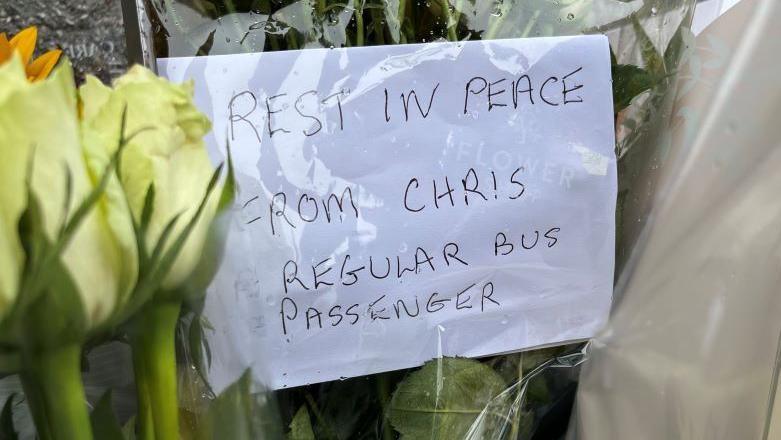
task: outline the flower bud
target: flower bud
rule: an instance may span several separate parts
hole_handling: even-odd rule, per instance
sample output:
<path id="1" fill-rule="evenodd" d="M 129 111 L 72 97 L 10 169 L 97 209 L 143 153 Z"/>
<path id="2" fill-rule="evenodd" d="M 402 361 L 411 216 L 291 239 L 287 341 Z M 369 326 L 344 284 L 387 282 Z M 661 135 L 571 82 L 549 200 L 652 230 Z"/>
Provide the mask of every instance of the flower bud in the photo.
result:
<path id="1" fill-rule="evenodd" d="M 148 192 L 152 186 L 154 195 L 151 215 L 144 239 L 148 250 L 155 247 L 169 222 L 178 216 L 166 244 L 166 250 L 194 215 L 204 196 L 214 169 L 204 145 L 203 137 L 211 128 L 208 118 L 197 110 L 192 101 L 193 90 L 191 83 L 179 85 L 174 84 L 137 65 L 116 81 L 111 89 L 93 77 L 88 77 L 80 92 L 83 105 L 85 144 L 88 155 L 102 156 L 104 161 L 113 153 L 119 134 L 117 121 L 125 109 L 127 116 L 127 133 L 135 133 L 123 152 L 119 170 L 121 182 L 136 222 L 140 222 Z M 176 289 L 191 275 L 200 258 L 217 206 L 219 191 L 214 191 L 168 274 L 163 279 L 161 289 L 166 290 Z"/>
<path id="2" fill-rule="evenodd" d="M 48 79 L 34 83 L 28 83 L 20 58 L 16 58 L 0 66 L 0 197 L 0 310 L 7 310 L 20 291 L 23 268 L 30 256 L 25 254 L 24 243 L 41 238 L 51 245 L 62 240 L 64 225 L 74 214 L 97 185 L 101 175 L 88 172 L 81 146 L 77 108 L 76 90 L 70 65 L 65 60 Z M 83 327 L 89 329 L 105 321 L 136 283 L 137 259 L 132 227 L 126 206 L 123 222 L 121 209 L 117 213 L 102 195 L 77 225 L 58 258 L 67 273 L 68 282 L 59 281 L 42 287 L 46 295 L 57 295 L 70 286 L 78 293 L 88 323 Z M 20 236 L 19 222 L 25 211 L 36 202 L 40 213 L 39 227 L 25 233 L 38 234 L 44 237 Z"/>

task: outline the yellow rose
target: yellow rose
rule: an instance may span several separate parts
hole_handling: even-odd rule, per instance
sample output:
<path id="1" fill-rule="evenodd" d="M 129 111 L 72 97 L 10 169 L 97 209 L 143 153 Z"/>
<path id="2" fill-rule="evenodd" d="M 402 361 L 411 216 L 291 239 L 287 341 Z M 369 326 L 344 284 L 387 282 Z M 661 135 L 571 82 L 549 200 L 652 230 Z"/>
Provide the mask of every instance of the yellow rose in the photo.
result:
<path id="1" fill-rule="evenodd" d="M 76 90 L 70 65 L 64 61 L 48 80 L 29 83 L 19 56 L 0 66 L 0 198 L 0 307 L 6 311 L 19 292 L 25 256 L 18 230 L 20 217 L 28 205 L 27 189 L 28 171 L 33 193 L 41 209 L 43 234 L 51 244 L 57 241 L 63 224 L 92 191 L 101 174 L 90 173 L 87 169 L 81 147 L 77 109 Z M 137 273 L 137 263 L 135 241 L 129 215 L 122 215 L 122 207 L 110 206 L 102 196 L 78 226 L 59 258 L 81 301 L 87 321 L 83 328 L 90 329 L 106 320 L 134 286 Z M 43 286 L 44 299 L 62 291 L 63 285 Z"/>
<path id="2" fill-rule="evenodd" d="M 192 83 L 177 85 L 159 77 L 147 69 L 137 66 L 114 82 L 112 89 L 90 76 L 80 90 L 83 106 L 84 144 L 92 167 L 102 167 L 115 150 L 120 127 L 118 121 L 126 108 L 127 133 L 140 132 L 130 140 L 123 152 L 119 170 L 121 182 L 136 222 L 140 222 L 147 192 L 152 185 L 154 193 L 154 202 L 147 232 L 143 239 L 148 249 L 152 250 L 169 222 L 179 216 L 166 244 L 167 249 L 194 215 L 203 198 L 214 169 L 202 139 L 211 127 L 208 118 L 197 110 L 192 101 Z M 171 269 L 162 281 L 161 290 L 175 290 L 190 276 L 200 259 L 208 231 L 216 211 L 219 191 L 214 191 Z"/>
<path id="3" fill-rule="evenodd" d="M 175 438 L 179 436 L 176 380 L 176 365 L 174 352 L 175 330 L 182 303 L 192 289 L 191 281 L 198 265 L 209 258 L 206 246 L 214 240 L 213 225 L 222 193 L 209 186 L 216 173 L 204 146 L 203 137 L 210 129 L 210 121 L 197 110 L 192 101 L 192 84 L 175 85 L 141 67 L 134 67 L 109 88 L 92 76 L 80 90 L 83 107 L 83 142 L 90 166 L 95 169 L 103 168 L 115 151 L 120 134 L 118 121 L 124 112 L 126 119 L 126 132 L 130 137 L 122 153 L 118 172 L 120 181 L 137 226 L 142 263 L 137 302 L 146 302 L 138 313 L 129 306 L 130 317 L 127 327 L 134 360 L 134 369 L 139 396 L 138 425 L 140 432 L 151 433 L 157 438 Z M 152 250 L 161 243 L 164 233 L 168 234 L 162 254 L 175 256 L 170 270 Z M 173 246 L 181 236 L 184 244 L 179 250 Z M 149 301 L 147 291 L 155 291 Z M 204 210 L 198 211 L 205 199 Z"/>

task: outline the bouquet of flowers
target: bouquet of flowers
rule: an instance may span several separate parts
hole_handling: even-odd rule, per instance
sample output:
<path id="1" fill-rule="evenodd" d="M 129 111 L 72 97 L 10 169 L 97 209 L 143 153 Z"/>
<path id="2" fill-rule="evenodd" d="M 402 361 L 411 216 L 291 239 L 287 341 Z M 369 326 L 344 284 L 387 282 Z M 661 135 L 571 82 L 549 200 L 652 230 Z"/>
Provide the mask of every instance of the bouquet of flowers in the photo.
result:
<path id="1" fill-rule="evenodd" d="M 95 410 L 98 414 L 91 422 L 81 377 L 84 348 L 120 338 L 132 346 L 139 415 L 127 432 L 137 432 L 137 438 L 179 438 L 179 424 L 175 331 L 182 309 L 201 300 L 219 257 L 221 245 L 221 220 L 232 200 L 234 188 L 229 165 L 213 168 L 202 139 L 211 122 L 192 105 L 192 84 L 174 85 L 141 67 L 135 67 L 108 87 L 92 76 L 77 90 L 70 64 L 55 49 L 32 61 L 37 29 L 29 28 L 9 39 L 0 33 L 0 149 L 2 153 L 0 207 L 0 367 L 4 374 L 18 373 L 40 439 L 92 439 L 120 429 L 107 417 L 110 399 Z M 10 417 L 4 417 L 4 434 L 11 435 Z"/>
<path id="2" fill-rule="evenodd" d="M 206 287 L 219 260 L 226 216 L 234 194 L 231 164 L 213 169 L 202 140 L 210 123 L 192 104 L 192 84 L 174 85 L 137 66 L 108 87 L 91 77 L 77 90 L 68 63 L 55 50 L 31 62 L 36 31 L 26 29 L 10 40 L 0 35 L 0 145 L 3 153 L 0 230 L 0 366 L 7 374 L 20 373 L 40 438 L 103 438 L 107 435 L 147 439 L 192 438 L 257 438 L 265 433 L 297 440 L 359 438 L 556 438 L 565 429 L 575 391 L 577 367 L 586 355 L 582 343 L 480 359 L 442 358 L 413 369 L 300 387 L 252 397 L 248 374 L 216 397 L 200 374 L 211 354 L 203 336 L 210 326 L 198 316 Z M 156 52 L 163 57 L 262 51 L 542 36 L 606 33 L 611 41 L 619 184 L 617 207 L 617 274 L 621 271 L 648 208 L 635 183 L 665 156 L 662 148 L 650 148 L 647 133 L 669 107 L 669 85 L 687 44 L 693 0 L 573 0 L 461 1 L 360 0 L 344 2 L 328 0 L 149 0 Z M 85 348 L 118 339 L 131 344 L 138 403 L 138 414 L 122 428 L 111 415 L 109 395 L 88 415 L 80 373 Z M 261 427 L 256 413 L 266 403 L 278 408 L 282 419 Z M 193 363 L 182 369 L 182 357 Z"/>
<path id="3" fill-rule="evenodd" d="M 639 184 L 664 163 L 666 140 L 649 137 L 653 127 L 669 120 L 670 92 L 676 69 L 690 41 L 689 25 L 694 4 L 691 0 L 667 1 L 570 0 L 464 1 L 357 0 L 353 1 L 310 0 L 153 0 L 145 2 L 152 24 L 156 56 L 188 56 L 286 50 L 491 39 L 572 35 L 600 33 L 608 36 L 611 43 L 613 90 L 619 181 L 616 225 L 616 275 L 620 274 L 648 214 L 650 188 L 639 189 Z M 433 360 L 419 369 L 386 373 L 275 392 L 288 436 L 295 439 L 372 438 L 555 438 L 564 432 L 577 385 L 576 368 L 586 355 L 582 343 L 474 360 L 448 358 Z"/>

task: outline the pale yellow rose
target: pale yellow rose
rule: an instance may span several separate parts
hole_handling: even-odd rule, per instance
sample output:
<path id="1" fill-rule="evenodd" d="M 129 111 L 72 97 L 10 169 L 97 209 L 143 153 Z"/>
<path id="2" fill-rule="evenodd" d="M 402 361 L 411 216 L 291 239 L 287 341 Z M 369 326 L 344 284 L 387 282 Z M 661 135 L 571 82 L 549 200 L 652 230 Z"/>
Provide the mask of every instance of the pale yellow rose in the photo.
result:
<path id="1" fill-rule="evenodd" d="M 30 169 L 32 190 L 41 207 L 44 233 L 50 242 L 56 241 L 65 218 L 72 214 L 94 187 L 99 177 L 87 169 L 80 143 L 76 90 L 70 65 L 67 61 L 62 62 L 49 79 L 33 83 L 28 82 L 20 59 L 16 57 L 0 67 L 0 187 L 0 307 L 6 311 L 18 295 L 25 256 L 18 231 L 19 219 L 28 204 L 26 181 Z M 126 208 L 117 212 L 103 196 L 78 227 L 60 258 L 79 293 L 89 328 L 104 322 L 132 289 L 137 276 L 137 257 L 132 225 Z M 44 286 L 47 295 L 56 295 L 60 286 Z M 67 200 L 68 180 L 72 188 L 71 197 Z"/>
<path id="2" fill-rule="evenodd" d="M 177 85 L 159 77 L 147 69 L 137 66 L 114 82 L 113 88 L 109 88 L 93 77 L 88 77 L 80 92 L 83 108 L 84 145 L 95 166 L 104 163 L 115 150 L 119 132 L 118 121 L 125 107 L 127 114 L 127 134 L 143 130 L 129 142 L 123 153 L 119 170 L 122 185 L 136 221 L 140 221 L 146 195 L 150 185 L 154 186 L 154 205 L 145 242 L 148 249 L 153 249 L 165 227 L 176 215 L 180 216 L 167 243 L 169 247 L 195 213 L 203 198 L 214 169 L 204 145 L 203 137 L 211 128 L 208 118 L 197 110 L 192 101 L 193 89 L 191 83 Z M 200 259 L 209 228 L 216 211 L 219 191 L 213 191 L 205 209 L 170 271 L 162 282 L 162 290 L 171 290 L 180 286 L 192 273 Z"/>

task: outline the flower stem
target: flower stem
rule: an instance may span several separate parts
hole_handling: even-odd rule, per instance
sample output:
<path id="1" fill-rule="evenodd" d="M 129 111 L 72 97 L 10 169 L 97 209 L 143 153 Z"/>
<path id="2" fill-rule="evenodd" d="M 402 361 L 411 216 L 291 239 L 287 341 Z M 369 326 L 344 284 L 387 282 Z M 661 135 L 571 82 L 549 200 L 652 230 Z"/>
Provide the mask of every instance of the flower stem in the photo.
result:
<path id="1" fill-rule="evenodd" d="M 181 305 L 180 303 L 158 303 L 150 306 L 140 312 L 134 326 L 131 341 L 139 406 L 138 412 L 139 440 L 162 440 L 179 438 L 177 379 L 175 347 L 175 331 Z"/>
<path id="2" fill-rule="evenodd" d="M 453 42 L 458 41 L 457 32 L 456 34 L 457 23 L 452 16 L 450 8 L 450 4 L 448 0 L 440 0 L 442 11 L 442 15 L 446 26 L 447 32 L 447 40 Z"/>
<path id="3" fill-rule="evenodd" d="M 137 390 L 137 399 L 138 409 L 135 423 L 138 429 L 137 438 L 143 440 L 154 440 L 154 424 L 151 399 L 148 389 L 151 387 L 145 374 L 144 361 L 143 356 L 135 356 L 136 351 L 133 349 L 133 357 L 135 381 Z"/>
<path id="4" fill-rule="evenodd" d="M 364 31 L 363 8 L 363 0 L 354 0 L 353 2 L 355 22 L 356 22 L 356 46 L 364 46 L 365 42 L 364 37 Z"/>
<path id="5" fill-rule="evenodd" d="M 28 353 L 25 357 L 25 366 L 21 377 L 25 393 L 29 403 L 39 437 L 43 440 L 76 439 L 92 439 L 91 427 L 81 375 L 81 347 L 78 343 L 33 353 Z"/>

